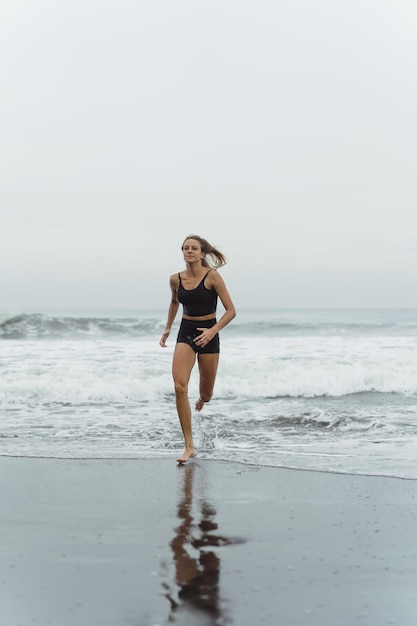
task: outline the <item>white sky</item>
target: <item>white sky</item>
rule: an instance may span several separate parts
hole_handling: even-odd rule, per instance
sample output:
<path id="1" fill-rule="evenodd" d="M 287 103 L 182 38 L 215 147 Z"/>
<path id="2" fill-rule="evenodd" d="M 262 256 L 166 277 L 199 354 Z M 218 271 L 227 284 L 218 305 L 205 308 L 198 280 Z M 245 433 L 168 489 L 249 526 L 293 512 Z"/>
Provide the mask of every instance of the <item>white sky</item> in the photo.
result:
<path id="1" fill-rule="evenodd" d="M 417 81 L 417 5 L 415 0 L 115 0 L 2 0 L 0 15 L 0 216 L 0 309 L 164 307 L 169 303 L 168 275 L 183 268 L 180 246 L 187 233 L 196 232 L 220 247 L 230 261 L 222 272 L 237 307 L 417 307 Z"/>

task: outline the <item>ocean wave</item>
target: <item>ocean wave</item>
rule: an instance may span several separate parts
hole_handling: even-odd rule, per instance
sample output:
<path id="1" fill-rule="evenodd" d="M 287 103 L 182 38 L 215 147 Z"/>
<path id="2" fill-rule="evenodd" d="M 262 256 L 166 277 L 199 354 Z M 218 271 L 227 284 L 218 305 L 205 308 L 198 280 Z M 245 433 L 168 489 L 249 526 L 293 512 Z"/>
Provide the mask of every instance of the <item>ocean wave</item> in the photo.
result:
<path id="1" fill-rule="evenodd" d="M 400 323 L 382 322 L 378 323 L 370 322 L 350 322 L 346 321 L 340 322 L 333 321 L 319 322 L 283 322 L 276 320 L 260 320 L 255 322 L 235 320 L 231 326 L 227 328 L 227 333 L 234 337 L 244 334 L 249 336 L 280 337 L 303 337 L 320 336 L 324 337 L 339 336 L 343 337 L 360 336 L 367 336 L 371 337 L 380 336 L 404 336 L 417 337 L 417 323 Z"/>
<path id="2" fill-rule="evenodd" d="M 4 371 L 0 385 L 0 409 L 9 411 L 25 409 L 29 411 L 40 409 L 51 413 L 111 406 L 110 411 L 121 411 L 148 406 L 175 406 L 174 390 L 169 366 L 156 368 L 152 376 L 146 368 L 133 365 L 126 367 L 120 362 L 114 362 L 114 372 L 109 368 L 89 365 L 85 363 L 63 365 L 51 362 L 43 365 L 37 363 L 21 367 L 20 371 Z M 260 407 L 279 405 L 282 401 L 302 399 L 333 400 L 361 404 L 369 397 L 384 410 L 384 404 L 396 402 L 415 404 L 417 393 L 417 379 L 404 380 L 399 377 L 395 382 L 388 374 L 378 383 L 365 379 L 346 382 L 341 380 L 336 384 L 329 379 L 302 381 L 280 380 L 277 375 L 275 382 L 247 378 L 230 378 L 224 370 L 216 383 L 214 409 L 221 403 L 252 406 L 255 412 L 259 412 Z M 193 375 L 190 385 L 190 401 L 198 397 L 198 379 Z M 314 418 L 314 426 L 324 429 L 335 425 Z M 303 415 L 299 419 L 301 425 L 312 425 L 310 418 Z"/>
<path id="3" fill-rule="evenodd" d="M 296 429 L 298 433 L 316 432 L 318 433 L 327 431 L 344 433 L 348 431 L 353 431 L 361 432 L 370 431 L 377 432 L 384 428 L 384 424 L 379 420 L 372 416 L 361 415 L 360 419 L 353 418 L 352 415 L 344 415 L 333 410 L 328 412 L 323 410 L 317 413 L 306 412 L 296 415 L 281 415 L 275 416 L 269 419 L 269 428 L 278 428 L 283 433 L 287 432 L 291 435 Z"/>
<path id="4" fill-rule="evenodd" d="M 145 401 L 158 404 L 173 394 L 171 367 L 172 349 L 162 350 L 156 342 L 147 340 L 108 342 L 47 342 L 40 347 L 34 342 L 3 345 L 0 382 L 0 406 L 26 405 L 31 406 L 66 402 L 73 406 L 94 403 L 139 403 Z M 270 402 L 284 398 L 348 398 L 369 394 L 382 399 L 391 395 L 413 399 L 417 394 L 417 363 L 415 352 L 407 354 L 399 349 L 397 354 L 387 353 L 384 361 L 382 352 L 375 349 L 373 353 L 335 355 L 329 350 L 318 358 L 281 358 L 277 355 L 266 360 L 260 357 L 245 361 L 239 353 L 229 350 L 221 358 L 214 397 L 239 402 Z M 190 379 L 190 398 L 198 394 L 197 368 Z"/>
<path id="5" fill-rule="evenodd" d="M 276 338 L 319 337 L 344 337 L 407 336 L 411 338 L 417 338 L 417 311 L 400 311 L 395 313 L 338 311 L 256 311 L 244 310 L 238 312 L 237 318 L 221 332 L 224 337 L 272 337 Z M 139 310 L 126 313 L 116 311 L 94 314 L 74 313 L 69 314 L 45 313 L 29 313 L 25 312 L 14 315 L 0 314 L 0 339 L 33 340 L 51 339 L 132 338 L 146 336 L 159 336 L 165 325 L 166 311 L 160 310 L 146 311 Z M 172 330 L 179 325 L 179 314 Z"/>
<path id="6" fill-rule="evenodd" d="M 0 339 L 49 339 L 116 338 L 139 337 L 159 333 L 163 328 L 163 320 L 153 317 L 140 319 L 133 317 L 115 317 L 61 316 L 51 316 L 43 314 L 28 314 L 24 313 L 8 317 L 0 322 Z"/>

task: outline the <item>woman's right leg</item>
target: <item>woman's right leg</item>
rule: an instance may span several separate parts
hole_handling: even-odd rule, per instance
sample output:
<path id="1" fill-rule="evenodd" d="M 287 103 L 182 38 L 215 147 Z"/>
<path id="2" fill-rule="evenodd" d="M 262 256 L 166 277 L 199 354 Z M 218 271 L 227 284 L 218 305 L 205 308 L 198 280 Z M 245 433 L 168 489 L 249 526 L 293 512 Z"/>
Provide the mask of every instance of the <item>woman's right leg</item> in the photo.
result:
<path id="1" fill-rule="evenodd" d="M 188 344 L 180 342 L 176 344 L 173 357 L 172 372 L 175 390 L 177 411 L 185 442 L 185 449 L 183 455 L 176 460 L 180 463 L 184 463 L 191 457 L 197 456 L 193 441 L 192 428 L 192 415 L 188 397 L 188 386 L 191 372 L 196 360 L 196 355 L 194 351 Z"/>

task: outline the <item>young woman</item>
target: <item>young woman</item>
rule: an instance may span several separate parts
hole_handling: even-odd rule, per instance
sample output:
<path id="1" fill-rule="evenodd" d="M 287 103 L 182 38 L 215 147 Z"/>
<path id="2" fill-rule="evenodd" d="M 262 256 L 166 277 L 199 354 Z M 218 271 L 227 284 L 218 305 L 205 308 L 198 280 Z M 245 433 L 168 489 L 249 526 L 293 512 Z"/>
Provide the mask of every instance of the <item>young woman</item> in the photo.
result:
<path id="1" fill-rule="evenodd" d="M 170 278 L 171 298 L 166 326 L 159 343 L 164 348 L 181 302 L 183 306 L 183 313 L 173 357 L 172 371 L 176 397 L 176 406 L 185 442 L 185 449 L 181 457 L 177 459 L 178 463 L 184 463 L 196 455 L 192 432 L 192 415 L 188 397 L 188 385 L 192 369 L 197 357 L 199 369 L 199 397 L 194 408 L 199 412 L 212 397 L 219 359 L 219 331 L 227 325 L 235 316 L 235 308 L 224 282 L 217 269 L 226 263 L 225 256 L 204 239 L 196 235 L 190 235 L 183 243 L 182 250 L 186 266 L 184 271 L 174 274 Z M 220 298 L 225 311 L 221 318 L 216 320 L 217 299 Z"/>

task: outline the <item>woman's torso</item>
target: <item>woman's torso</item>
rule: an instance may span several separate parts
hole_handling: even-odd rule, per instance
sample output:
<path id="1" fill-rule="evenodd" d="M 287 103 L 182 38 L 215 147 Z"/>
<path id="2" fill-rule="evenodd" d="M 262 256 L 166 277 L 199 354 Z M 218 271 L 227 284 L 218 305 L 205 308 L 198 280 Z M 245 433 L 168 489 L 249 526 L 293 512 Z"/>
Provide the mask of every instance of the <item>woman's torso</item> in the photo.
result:
<path id="1" fill-rule="evenodd" d="M 196 287 L 187 289 L 183 285 L 184 278 L 181 278 L 181 273 L 178 273 L 179 284 L 177 294 L 178 301 L 183 305 L 183 316 L 186 318 L 193 318 L 208 319 L 215 316 L 217 305 L 217 292 L 213 289 L 208 289 L 205 284 L 207 275 L 213 270 L 209 269 L 203 276 L 201 280 Z M 185 280 L 186 285 L 189 281 Z"/>

